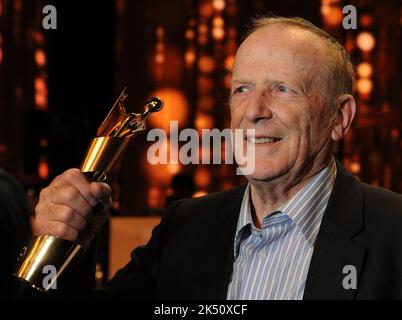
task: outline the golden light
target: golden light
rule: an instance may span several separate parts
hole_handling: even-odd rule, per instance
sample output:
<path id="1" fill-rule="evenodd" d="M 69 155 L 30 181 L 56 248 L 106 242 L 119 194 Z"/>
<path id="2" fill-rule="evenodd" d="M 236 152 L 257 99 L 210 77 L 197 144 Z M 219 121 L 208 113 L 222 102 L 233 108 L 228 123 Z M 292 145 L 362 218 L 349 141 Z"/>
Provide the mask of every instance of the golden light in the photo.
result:
<path id="1" fill-rule="evenodd" d="M 156 51 L 160 52 L 163 51 L 164 51 L 165 47 L 164 43 L 160 42 L 156 44 Z"/>
<path id="2" fill-rule="evenodd" d="M 185 60 L 186 64 L 188 67 L 192 66 L 196 58 L 196 56 L 195 52 L 191 50 L 190 52 L 190 50 L 186 52 L 185 56 Z"/>
<path id="3" fill-rule="evenodd" d="M 164 147 L 159 151 L 166 152 L 167 156 L 167 164 L 152 164 L 148 161 L 152 161 L 156 159 L 148 159 L 147 150 L 144 152 L 143 157 L 144 168 L 151 186 L 168 187 L 169 183 L 170 183 L 173 176 L 178 173 L 182 170 L 182 165 L 178 163 L 176 164 L 170 162 L 171 151 L 178 153 L 171 157 L 177 158 L 180 149 L 174 151 L 169 149 L 168 147 L 166 151 Z M 169 144 L 169 140 L 167 143 Z"/>
<path id="4" fill-rule="evenodd" d="M 226 4 L 224 0 L 213 0 L 213 4 L 212 2 L 213 7 L 215 10 L 220 11 L 224 10 L 224 9 L 226 5 Z"/>
<path id="5" fill-rule="evenodd" d="M 198 166 L 200 167 L 197 167 L 194 177 L 195 184 L 196 184 L 198 188 L 203 189 L 207 189 L 211 182 L 211 175 L 210 171 L 205 168 Z"/>
<path id="6" fill-rule="evenodd" d="M 231 55 L 227 57 L 226 58 L 224 62 L 225 69 L 229 71 L 232 71 L 233 66 L 235 57 L 234 55 Z"/>
<path id="7" fill-rule="evenodd" d="M 160 206 L 161 206 L 161 191 L 156 187 L 151 187 L 148 191 L 148 195 L 147 199 L 148 205 L 150 208 L 156 208 Z"/>
<path id="8" fill-rule="evenodd" d="M 155 55 L 155 59 L 156 63 L 161 64 L 164 62 L 164 58 L 165 59 L 163 54 L 159 53 Z"/>
<path id="9" fill-rule="evenodd" d="M 47 108 L 47 94 L 44 92 L 37 92 L 35 95 L 35 103 L 37 108 L 39 109 L 46 110 Z"/>
<path id="10" fill-rule="evenodd" d="M 371 33 L 367 32 L 363 32 L 359 34 L 356 39 L 357 47 L 358 45 L 359 49 L 365 52 L 369 52 L 370 51 L 374 48 L 375 44 L 375 39 L 373 35 Z"/>
<path id="11" fill-rule="evenodd" d="M 213 81 L 209 77 L 202 75 L 198 77 L 197 82 L 197 83 L 199 94 L 203 95 L 208 93 L 212 90 L 214 85 Z"/>
<path id="12" fill-rule="evenodd" d="M 355 49 L 355 42 L 354 40 L 350 34 L 349 32 L 346 36 L 346 40 L 344 45 L 346 50 L 350 53 L 351 52 Z"/>
<path id="13" fill-rule="evenodd" d="M 354 174 L 358 174 L 360 172 L 361 168 L 360 164 L 357 162 L 351 162 L 349 166 L 349 170 Z"/>
<path id="14" fill-rule="evenodd" d="M 360 16 L 359 21 L 361 26 L 366 27 L 366 28 L 371 26 L 373 21 L 373 19 L 371 15 L 367 14 L 364 14 Z"/>
<path id="15" fill-rule="evenodd" d="M 45 91 L 46 89 L 46 85 L 45 81 L 43 77 L 38 77 L 35 79 L 34 86 L 36 91 Z"/>
<path id="16" fill-rule="evenodd" d="M 201 72 L 208 73 L 212 72 L 215 68 L 215 60 L 213 57 L 205 55 L 204 55 L 202 56 L 201 56 L 198 62 L 198 65 Z"/>
<path id="17" fill-rule="evenodd" d="M 38 176 L 42 179 L 47 179 L 49 175 L 49 169 L 47 161 L 47 158 L 44 156 L 43 155 L 40 159 L 38 166 Z"/>
<path id="18" fill-rule="evenodd" d="M 214 118 L 206 114 L 200 113 L 198 113 L 195 120 L 195 126 L 198 131 L 201 132 L 202 129 L 212 129 L 214 126 Z"/>
<path id="19" fill-rule="evenodd" d="M 330 26 L 332 27 L 336 27 L 340 25 L 342 23 L 343 17 L 342 9 L 340 7 L 336 7 L 332 6 L 332 7 L 323 6 L 321 12 L 325 23 Z"/>
<path id="20" fill-rule="evenodd" d="M 222 192 L 223 190 L 227 190 L 234 187 L 233 183 L 229 181 L 226 181 L 222 182 L 221 187 Z"/>
<path id="21" fill-rule="evenodd" d="M 207 35 L 203 34 L 200 34 L 198 38 L 198 40 L 199 44 L 204 45 L 208 42 L 208 38 Z"/>
<path id="22" fill-rule="evenodd" d="M 204 35 L 208 33 L 208 26 L 205 24 L 200 24 L 198 28 L 198 31 L 200 35 Z"/>
<path id="23" fill-rule="evenodd" d="M 323 4 L 320 9 L 322 15 L 324 16 L 328 16 L 330 13 L 331 9 L 329 5 L 325 4 Z"/>
<path id="24" fill-rule="evenodd" d="M 0 64 L 2 62 L 3 58 L 3 51 L 1 47 L 0 49 Z"/>
<path id="25" fill-rule="evenodd" d="M 162 110 L 157 113 L 157 115 L 151 116 L 149 119 L 151 126 L 165 130 L 168 133 L 170 129 L 170 121 L 178 121 L 179 126 L 183 126 L 187 123 L 189 108 L 187 99 L 185 95 L 178 89 L 169 87 L 165 87 L 157 90 L 150 95 L 153 96 L 159 96 L 164 102 L 164 106 Z"/>
<path id="26" fill-rule="evenodd" d="M 218 40 L 222 40 L 224 38 L 225 34 L 225 32 L 223 28 L 213 28 L 212 31 L 212 35 L 214 39 Z"/>
<path id="27" fill-rule="evenodd" d="M 205 111 L 212 111 L 214 107 L 215 102 L 213 98 L 212 97 L 208 95 L 203 95 L 205 96 L 200 97 L 197 102 L 197 108 L 198 108 Z"/>
<path id="28" fill-rule="evenodd" d="M 360 77 L 364 78 L 368 78 L 372 76 L 373 70 L 371 64 L 367 62 L 361 62 L 357 67 L 357 73 Z"/>
<path id="29" fill-rule="evenodd" d="M 214 27 L 216 27 L 220 28 L 224 27 L 224 19 L 222 17 L 216 16 L 218 17 L 214 17 L 212 23 Z"/>
<path id="30" fill-rule="evenodd" d="M 202 17 L 203 17 L 207 18 L 213 15 L 213 8 L 210 2 L 204 2 L 200 5 L 199 12 Z"/>
<path id="31" fill-rule="evenodd" d="M 363 95 L 367 95 L 370 94 L 373 88 L 373 83 L 370 79 L 362 78 L 363 79 L 358 79 L 356 82 L 356 88 L 359 93 Z"/>
<path id="32" fill-rule="evenodd" d="M 181 170 L 181 165 L 179 164 L 168 164 L 167 167 L 167 171 L 172 175 L 178 174 Z"/>
<path id="33" fill-rule="evenodd" d="M 194 198 L 196 198 L 204 196 L 208 194 L 206 191 L 200 190 L 201 191 L 197 191 L 191 196 Z"/>
<path id="34" fill-rule="evenodd" d="M 37 31 L 34 31 L 32 34 L 33 39 L 39 44 L 43 44 L 45 40 L 44 36 L 41 32 Z"/>
<path id="35" fill-rule="evenodd" d="M 46 56 L 43 50 L 39 49 L 40 50 L 36 50 L 35 55 L 35 61 L 37 65 L 42 67 L 43 66 L 46 64 Z"/>
<path id="36" fill-rule="evenodd" d="M 231 82 L 232 78 L 231 74 L 227 74 L 226 76 L 225 74 L 224 80 L 224 84 L 225 88 L 230 89 L 231 89 L 232 84 Z"/>
<path id="37" fill-rule="evenodd" d="M 186 39 L 190 40 L 193 39 L 195 34 L 193 30 L 192 29 L 188 29 L 187 31 L 186 29 L 185 35 Z"/>
<path id="38" fill-rule="evenodd" d="M 164 37 L 165 32 L 164 28 L 160 27 L 157 27 L 156 30 L 156 35 L 161 38 Z"/>

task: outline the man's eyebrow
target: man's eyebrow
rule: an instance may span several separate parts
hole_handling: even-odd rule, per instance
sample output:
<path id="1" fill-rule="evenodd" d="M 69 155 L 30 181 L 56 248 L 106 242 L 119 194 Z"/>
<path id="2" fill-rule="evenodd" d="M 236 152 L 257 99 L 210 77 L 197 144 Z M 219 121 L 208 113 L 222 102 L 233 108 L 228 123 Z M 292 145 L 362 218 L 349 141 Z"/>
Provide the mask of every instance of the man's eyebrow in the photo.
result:
<path id="1" fill-rule="evenodd" d="M 251 84 L 252 82 L 251 80 L 243 79 L 232 79 L 231 82 L 233 84 Z"/>

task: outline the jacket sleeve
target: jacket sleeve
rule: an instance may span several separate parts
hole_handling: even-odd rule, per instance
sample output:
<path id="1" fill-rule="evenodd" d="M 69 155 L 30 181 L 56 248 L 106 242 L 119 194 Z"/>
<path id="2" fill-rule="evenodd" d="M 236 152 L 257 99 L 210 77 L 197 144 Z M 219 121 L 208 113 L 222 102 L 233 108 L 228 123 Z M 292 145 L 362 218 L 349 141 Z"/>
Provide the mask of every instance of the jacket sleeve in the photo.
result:
<path id="1" fill-rule="evenodd" d="M 163 240 L 165 231 L 169 222 L 169 218 L 175 210 L 185 200 L 181 200 L 173 203 L 167 208 L 161 220 L 160 224 L 153 229 L 151 238 L 145 246 L 141 246 L 132 251 L 131 256 L 131 261 L 125 266 L 117 272 L 114 276 L 103 288 L 94 290 L 94 299 L 106 299 L 110 298 L 123 299 L 152 299 L 155 295 L 160 264 L 160 259 Z"/>

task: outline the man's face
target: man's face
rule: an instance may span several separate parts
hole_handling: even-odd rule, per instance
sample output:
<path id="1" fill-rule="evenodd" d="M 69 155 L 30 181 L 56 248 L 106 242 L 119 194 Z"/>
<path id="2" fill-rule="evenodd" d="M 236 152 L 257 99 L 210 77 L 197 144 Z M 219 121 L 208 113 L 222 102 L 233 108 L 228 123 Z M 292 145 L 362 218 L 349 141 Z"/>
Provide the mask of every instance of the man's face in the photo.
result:
<path id="1" fill-rule="evenodd" d="M 290 182 L 294 181 L 323 164 L 331 153 L 331 129 L 328 121 L 332 115 L 320 94 L 320 79 L 325 79 L 322 75 L 322 62 L 325 58 L 324 42 L 317 36 L 301 29 L 279 25 L 272 25 L 258 30 L 249 36 L 240 47 L 236 55 L 232 78 L 231 103 L 231 129 L 255 129 L 256 138 L 247 140 L 255 145 L 255 171 L 247 177 L 251 181 L 270 181 L 280 178 Z"/>

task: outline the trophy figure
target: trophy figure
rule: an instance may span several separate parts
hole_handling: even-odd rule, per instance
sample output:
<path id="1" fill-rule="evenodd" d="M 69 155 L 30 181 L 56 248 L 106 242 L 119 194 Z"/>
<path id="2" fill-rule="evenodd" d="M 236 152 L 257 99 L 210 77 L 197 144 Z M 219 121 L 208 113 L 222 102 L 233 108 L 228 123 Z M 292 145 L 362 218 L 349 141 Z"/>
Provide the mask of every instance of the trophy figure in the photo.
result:
<path id="1" fill-rule="evenodd" d="M 162 100 L 155 96 L 145 105 L 144 110 L 141 114 L 133 113 L 127 113 L 123 103 L 127 96 L 124 89 L 107 116 L 97 131 L 97 137 L 92 140 L 88 148 L 80 169 L 86 176 L 89 181 L 105 181 L 114 164 L 121 157 L 136 134 L 146 129 L 145 121 L 151 113 L 161 110 L 163 106 Z M 15 275 L 19 279 L 28 283 L 31 287 L 45 292 L 52 288 L 54 283 L 67 267 L 83 253 L 89 246 L 95 236 L 94 232 L 91 229 L 91 222 L 86 229 L 81 232 L 77 240 L 73 242 L 63 239 L 47 235 L 38 235 L 34 237 L 29 245 L 25 247 L 19 258 Z M 56 274 L 46 285 L 43 280 L 46 276 L 43 269 L 49 265 L 55 268 Z M 94 208 L 94 215 L 98 214 Z"/>

